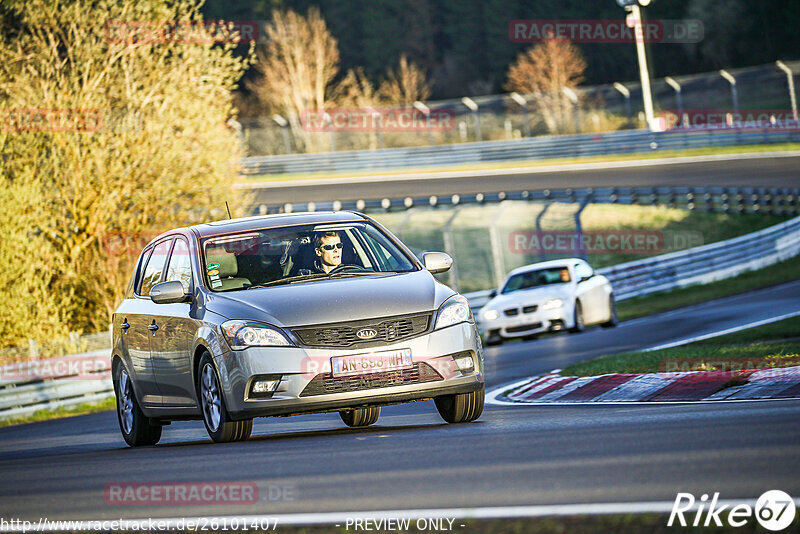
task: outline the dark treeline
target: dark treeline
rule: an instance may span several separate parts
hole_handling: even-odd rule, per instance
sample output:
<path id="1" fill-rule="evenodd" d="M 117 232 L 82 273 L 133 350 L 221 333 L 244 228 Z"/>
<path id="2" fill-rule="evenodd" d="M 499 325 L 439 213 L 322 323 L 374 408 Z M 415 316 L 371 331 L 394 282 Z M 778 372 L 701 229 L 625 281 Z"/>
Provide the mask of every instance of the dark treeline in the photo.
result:
<path id="1" fill-rule="evenodd" d="M 433 98 L 441 98 L 501 92 L 509 65 L 520 51 L 531 45 L 512 43 L 507 35 L 509 22 L 516 19 L 623 19 L 624 11 L 612 0 L 379 0 L 256 0 L 245 5 L 224 0 L 208 0 L 203 10 L 208 18 L 268 19 L 272 8 L 287 8 L 303 12 L 311 6 L 318 6 L 339 43 L 343 70 L 361 65 L 371 77 L 378 79 L 403 53 L 426 70 L 433 83 Z M 793 0 L 654 0 L 645 15 L 652 19 L 700 19 L 705 25 L 705 38 L 698 44 L 654 44 L 650 46 L 653 76 L 675 75 L 752 65 L 781 59 L 796 59 L 800 51 L 800 2 Z M 586 84 L 598 84 L 639 78 L 633 44 L 579 44 L 587 61 Z"/>

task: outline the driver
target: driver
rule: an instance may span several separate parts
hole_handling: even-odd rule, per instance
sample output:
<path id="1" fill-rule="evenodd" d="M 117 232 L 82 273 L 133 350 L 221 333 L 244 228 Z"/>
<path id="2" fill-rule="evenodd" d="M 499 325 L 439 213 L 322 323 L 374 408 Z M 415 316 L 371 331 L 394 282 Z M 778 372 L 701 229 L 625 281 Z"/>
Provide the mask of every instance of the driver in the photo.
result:
<path id="1" fill-rule="evenodd" d="M 315 233 L 314 240 L 314 247 L 317 258 L 314 263 L 314 271 L 321 272 L 327 274 L 342 263 L 342 251 L 343 245 L 338 232 L 331 231 Z"/>

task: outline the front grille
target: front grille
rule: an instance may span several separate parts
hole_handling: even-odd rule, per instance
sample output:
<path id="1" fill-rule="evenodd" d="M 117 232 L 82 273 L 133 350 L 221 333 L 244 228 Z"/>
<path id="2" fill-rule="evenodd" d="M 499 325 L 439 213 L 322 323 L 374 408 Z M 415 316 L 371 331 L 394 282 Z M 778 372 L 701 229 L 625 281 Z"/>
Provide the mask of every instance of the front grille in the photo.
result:
<path id="1" fill-rule="evenodd" d="M 299 396 L 303 397 L 350 392 L 404 385 L 431 382 L 443 380 L 441 375 L 425 362 L 414 363 L 413 368 L 377 373 L 337 377 L 333 377 L 331 373 L 320 373 L 309 382 Z"/>
<path id="2" fill-rule="evenodd" d="M 291 330 L 301 341 L 306 346 L 337 348 L 355 346 L 375 346 L 399 341 L 420 335 L 428 330 L 431 313 L 416 315 L 329 324 L 323 326 L 298 328 Z M 366 340 L 357 337 L 356 333 L 365 328 L 373 329 L 377 332 L 375 336 Z"/>
<path id="3" fill-rule="evenodd" d="M 506 333 L 514 333 L 521 332 L 534 329 L 541 328 L 542 324 L 540 321 L 536 323 L 506 328 Z"/>
<path id="4" fill-rule="evenodd" d="M 519 314 L 519 310 L 516 308 L 510 308 L 512 309 L 508 309 L 504 310 L 504 314 L 507 316 L 515 316 Z"/>
<path id="5" fill-rule="evenodd" d="M 538 308 L 538 306 L 536 305 L 532 305 L 530 306 L 526 306 L 522 308 L 523 313 L 531 313 L 535 312 Z"/>

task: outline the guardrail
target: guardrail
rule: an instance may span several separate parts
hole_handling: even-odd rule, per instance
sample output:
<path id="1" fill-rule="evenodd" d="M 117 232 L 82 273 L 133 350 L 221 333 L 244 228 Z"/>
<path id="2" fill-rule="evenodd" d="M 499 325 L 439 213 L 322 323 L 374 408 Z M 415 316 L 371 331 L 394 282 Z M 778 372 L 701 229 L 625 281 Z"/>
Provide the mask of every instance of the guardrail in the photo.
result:
<path id="1" fill-rule="evenodd" d="M 652 293 L 730 278 L 746 271 L 763 268 L 800 254 L 800 216 L 757 232 L 710 244 L 600 269 L 596 271 L 610 279 L 617 301 Z M 464 294 L 475 311 L 488 302 L 490 290 Z"/>
<path id="2" fill-rule="evenodd" d="M 263 204 L 253 206 L 253 214 L 285 213 L 292 212 L 340 210 L 377 211 L 405 210 L 421 206 L 443 207 L 470 204 L 494 203 L 509 200 L 578 203 L 604 203 L 650 205 L 662 204 L 671 207 L 684 207 L 690 210 L 699 209 L 729 213 L 760 212 L 784 215 L 797 213 L 800 208 L 800 188 L 728 187 L 611 187 L 607 188 L 559 189 L 531 190 L 472 194 L 413 197 L 293 203 L 271 205 Z"/>
<path id="3" fill-rule="evenodd" d="M 114 391 L 110 376 L 110 350 L 102 349 L 89 352 L 61 357 L 21 362 L 0 367 L 0 421 L 30 416 L 39 411 L 100 402 L 114 396 Z"/>
<path id="4" fill-rule="evenodd" d="M 349 172 L 477 164 L 491 162 L 605 155 L 722 146 L 800 142 L 800 129 L 763 128 L 678 129 L 662 132 L 652 132 L 645 130 L 627 130 L 596 134 L 589 134 L 529 137 L 515 140 L 478 142 L 433 146 L 253 157 L 240 159 L 240 171 L 243 175 L 298 174 L 329 172 Z"/>

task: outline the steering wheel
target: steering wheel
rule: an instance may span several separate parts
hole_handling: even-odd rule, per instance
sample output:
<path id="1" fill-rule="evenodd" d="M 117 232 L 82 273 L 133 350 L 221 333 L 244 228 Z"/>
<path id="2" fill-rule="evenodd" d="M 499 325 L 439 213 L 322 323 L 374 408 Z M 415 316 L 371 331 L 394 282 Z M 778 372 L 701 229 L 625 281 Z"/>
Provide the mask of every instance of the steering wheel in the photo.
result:
<path id="1" fill-rule="evenodd" d="M 371 272 L 372 270 L 357 265 L 347 264 L 340 264 L 330 271 L 328 273 L 329 275 L 337 273 L 352 272 Z"/>

